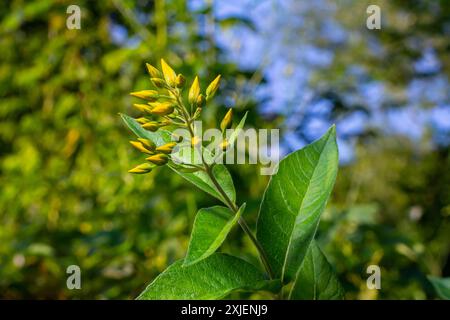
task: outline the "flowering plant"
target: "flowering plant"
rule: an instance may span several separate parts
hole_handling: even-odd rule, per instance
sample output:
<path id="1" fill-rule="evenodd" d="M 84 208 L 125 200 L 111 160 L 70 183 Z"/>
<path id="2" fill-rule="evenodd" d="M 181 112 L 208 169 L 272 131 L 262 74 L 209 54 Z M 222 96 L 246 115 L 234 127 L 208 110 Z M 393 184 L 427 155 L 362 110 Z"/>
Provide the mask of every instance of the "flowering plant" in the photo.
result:
<path id="1" fill-rule="evenodd" d="M 198 77 L 193 80 L 186 95 L 182 95 L 186 85 L 184 76 L 175 72 L 165 61 L 161 59 L 161 71 L 147 63 L 147 69 L 154 89 L 130 93 L 146 103 L 133 104 L 143 115 L 137 119 L 121 114 L 122 119 L 137 137 L 137 141 L 130 141 L 131 145 L 145 155 L 147 161 L 128 171 L 135 174 L 145 174 L 160 166 L 167 166 L 188 181 L 219 200 L 223 205 L 200 209 L 195 219 L 186 257 L 170 266 L 154 280 L 140 295 L 138 299 L 219 299 L 236 290 L 273 292 L 274 297 L 294 299 L 330 299 L 343 297 L 343 290 L 332 268 L 314 239 L 321 215 L 333 188 L 337 173 L 338 155 L 334 126 L 329 129 L 322 138 L 284 158 L 278 165 L 277 171 L 271 178 L 261 202 L 256 235 L 244 219 L 245 203 L 238 205 L 233 180 L 225 165 L 216 161 L 218 157 L 232 149 L 238 133 L 227 136 L 218 144 L 219 148 L 212 151 L 203 147 L 201 139 L 195 132 L 194 121 L 201 121 L 201 113 L 207 102 L 213 98 L 220 85 L 220 75 L 215 78 L 202 94 Z M 238 224 L 252 242 L 257 251 L 264 270 L 237 257 L 217 252 L 231 229 Z M 219 124 L 222 134 L 233 125 L 231 108 Z M 238 130 L 243 128 L 246 116 L 235 126 Z M 186 130 L 188 135 L 177 135 L 178 128 Z"/>

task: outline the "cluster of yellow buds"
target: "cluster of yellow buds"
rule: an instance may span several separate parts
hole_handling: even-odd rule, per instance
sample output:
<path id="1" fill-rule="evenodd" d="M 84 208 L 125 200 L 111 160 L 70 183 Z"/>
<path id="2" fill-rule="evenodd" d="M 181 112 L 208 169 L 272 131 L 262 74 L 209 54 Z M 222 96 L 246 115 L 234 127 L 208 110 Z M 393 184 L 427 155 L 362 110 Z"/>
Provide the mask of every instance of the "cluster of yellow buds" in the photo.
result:
<path id="1" fill-rule="evenodd" d="M 158 147 L 150 140 L 141 138 L 137 138 L 138 141 L 130 141 L 130 144 L 139 151 L 148 155 L 149 156 L 145 159 L 149 162 L 137 166 L 129 171 L 131 173 L 141 174 L 150 172 L 154 167 L 164 165 L 168 162 L 169 156 L 176 144 L 176 142 L 170 142 L 166 144 L 162 145 Z"/>
<path id="2" fill-rule="evenodd" d="M 190 87 L 187 97 L 187 103 L 185 104 L 182 93 L 186 80 L 182 74 L 178 74 L 161 58 L 161 71 L 149 64 L 146 64 L 147 70 L 150 76 L 150 80 L 155 88 L 131 93 L 131 96 L 144 100 L 145 103 L 136 103 L 133 105 L 142 115 L 135 119 L 143 128 L 154 133 L 162 127 L 167 127 L 178 128 L 183 127 L 188 129 L 192 133 L 192 125 L 194 121 L 200 117 L 203 105 L 214 96 L 220 84 L 220 75 L 215 78 L 208 86 L 203 95 L 201 91 L 198 77 L 195 78 Z M 150 172 L 154 167 L 164 165 L 170 160 L 170 155 L 177 143 L 175 142 L 170 142 L 161 146 L 156 146 L 152 140 L 139 138 L 137 141 L 130 141 L 133 147 L 143 153 L 147 154 L 147 162 L 139 165 L 128 172 L 140 174 Z M 220 124 L 222 131 L 231 126 L 232 111 L 230 109 Z M 200 139 L 192 134 L 191 139 L 192 146 L 197 145 Z M 226 141 L 224 141 L 224 148 L 226 148 Z"/>

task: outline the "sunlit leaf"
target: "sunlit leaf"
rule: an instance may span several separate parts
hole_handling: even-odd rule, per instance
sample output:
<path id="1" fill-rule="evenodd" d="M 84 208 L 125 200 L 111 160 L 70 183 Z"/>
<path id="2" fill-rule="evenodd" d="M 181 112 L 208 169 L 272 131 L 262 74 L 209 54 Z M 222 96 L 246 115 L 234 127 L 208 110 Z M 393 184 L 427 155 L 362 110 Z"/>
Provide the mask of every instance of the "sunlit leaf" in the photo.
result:
<path id="1" fill-rule="evenodd" d="M 238 221 L 245 207 L 245 203 L 236 214 L 229 209 L 221 206 L 216 206 L 209 208 L 200 209 L 196 216 L 187 253 L 184 262 L 184 266 L 193 264 L 213 254 L 220 246 L 226 238 L 231 229 Z"/>
<path id="2" fill-rule="evenodd" d="M 264 287 L 265 277 L 256 267 L 245 261 L 226 254 L 216 253 L 193 265 L 187 266 L 183 266 L 183 261 L 179 260 L 170 266 L 153 281 L 141 294 L 137 299 L 148 300 L 194 299 L 220 299 L 237 290 L 253 290 Z"/>
<path id="3" fill-rule="evenodd" d="M 322 138 L 300 150 L 289 155 L 279 163 L 278 172 L 272 176 L 263 198 L 257 225 L 257 237 L 265 250 L 270 264 L 277 277 L 281 277 L 286 282 L 294 278 L 304 258 L 313 239 L 318 226 L 321 214 L 325 207 L 332 190 L 336 178 L 338 163 L 338 153 L 334 128 L 332 126 Z"/>

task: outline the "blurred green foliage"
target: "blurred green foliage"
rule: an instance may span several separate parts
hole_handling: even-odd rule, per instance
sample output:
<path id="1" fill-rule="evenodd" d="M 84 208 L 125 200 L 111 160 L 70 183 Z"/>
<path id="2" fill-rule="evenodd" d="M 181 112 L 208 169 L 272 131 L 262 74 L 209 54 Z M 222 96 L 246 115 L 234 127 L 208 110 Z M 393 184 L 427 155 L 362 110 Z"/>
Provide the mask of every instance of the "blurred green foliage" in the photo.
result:
<path id="1" fill-rule="evenodd" d="M 68 1 L 32 0 L 12 0 L 0 8 L 0 298 L 135 298 L 149 281 L 185 252 L 194 215 L 199 207 L 216 204 L 214 200 L 198 191 L 164 168 L 143 176 L 132 176 L 126 172 L 141 158 L 126 141 L 133 136 L 121 123 L 118 112 L 133 114 L 130 92 L 150 87 L 144 62 L 156 63 L 163 56 L 179 72 L 191 77 L 197 73 L 207 82 L 220 73 L 225 83 L 215 104 L 205 110 L 207 122 L 214 123 L 223 117 L 225 97 L 239 91 L 252 74 L 224 61 L 206 23 L 212 16 L 208 10 L 191 12 L 183 0 L 165 1 L 76 1 L 82 10 L 81 30 L 67 30 L 66 23 Z M 333 200 L 324 216 L 319 236 L 320 243 L 340 275 L 350 298 L 432 298 L 437 297 L 425 275 L 449 275 L 450 159 L 448 149 L 433 150 L 425 146 L 418 151 L 406 141 L 391 137 L 368 137 L 357 145 L 358 161 L 340 169 Z M 269 177 L 259 176 L 257 166 L 231 166 L 240 202 L 246 201 L 248 219 L 254 227 L 260 199 Z M 251 244 L 232 230 L 233 245 L 226 243 L 222 249 L 250 260 Z M 378 263 L 382 269 L 382 291 L 369 291 L 366 287 L 366 266 Z M 82 272 L 82 290 L 66 289 L 66 267 L 73 264 L 80 265 Z M 262 119 L 257 115 L 255 102 L 249 101 L 245 108 L 251 109 L 249 125 L 267 128 L 276 127 L 280 119 Z M 124 28 L 128 41 L 121 44 L 112 37 L 112 28 L 118 25 Z M 215 22 L 223 27 L 236 23 L 249 24 L 247 20 L 229 19 Z M 242 116 L 244 105 L 237 105 L 237 119 Z"/>

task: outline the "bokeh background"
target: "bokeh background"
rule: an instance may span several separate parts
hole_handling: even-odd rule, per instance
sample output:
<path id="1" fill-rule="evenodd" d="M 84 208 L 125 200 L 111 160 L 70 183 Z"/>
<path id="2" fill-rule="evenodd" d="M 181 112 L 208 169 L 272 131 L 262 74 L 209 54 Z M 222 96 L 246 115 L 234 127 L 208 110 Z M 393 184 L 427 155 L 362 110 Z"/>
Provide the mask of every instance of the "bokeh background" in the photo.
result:
<path id="1" fill-rule="evenodd" d="M 129 92 L 150 87 L 144 62 L 156 64 L 162 57 L 191 80 L 199 73 L 203 88 L 219 73 L 224 80 L 217 99 L 205 109 L 205 122 L 214 127 L 230 105 L 235 108 L 237 117 L 250 110 L 249 127 L 281 129 L 282 153 L 290 153 L 320 136 L 332 123 L 336 123 L 340 150 L 340 169 L 333 197 L 324 214 L 317 239 L 337 271 L 350 299 L 433 299 L 437 297 L 426 276 L 450 276 L 450 155 L 450 2 L 445 0 L 336 1 L 258 0 L 152 0 L 120 1 L 8 0 L 0 6 L 0 298 L 99 299 L 132 299 L 159 273 L 185 253 L 196 209 L 217 203 L 165 168 L 143 176 L 132 176 L 126 171 L 141 160 L 141 155 L 127 143 L 132 136 L 119 119 L 118 112 L 134 113 Z M 229 166 L 236 183 L 239 202 L 247 201 L 247 218 L 254 228 L 259 202 L 269 177 L 260 175 L 258 166 Z M 222 249 L 254 261 L 253 248 L 237 228 Z M 366 266 L 377 263 L 382 271 L 382 290 L 368 290 L 366 286 Z M 66 266 L 78 264 L 82 271 L 82 290 L 66 289 Z M 367 7 L 371 4 L 381 6 L 382 30 L 366 29 Z M 81 30 L 66 29 L 67 7 L 72 4 L 81 6 Z"/>

